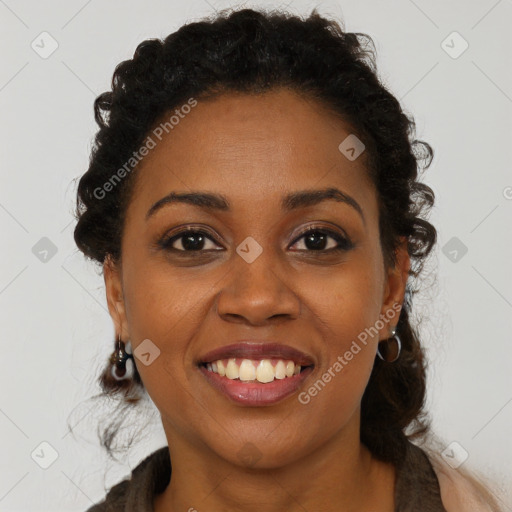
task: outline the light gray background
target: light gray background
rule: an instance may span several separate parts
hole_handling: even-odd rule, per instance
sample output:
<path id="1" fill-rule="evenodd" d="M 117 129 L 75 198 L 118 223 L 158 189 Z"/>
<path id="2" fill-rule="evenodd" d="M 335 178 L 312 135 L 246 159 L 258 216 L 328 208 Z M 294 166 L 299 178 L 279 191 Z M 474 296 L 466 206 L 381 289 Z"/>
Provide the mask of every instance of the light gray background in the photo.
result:
<path id="1" fill-rule="evenodd" d="M 67 434 L 66 421 L 73 408 L 99 390 L 94 385 L 104 358 L 112 351 L 114 330 L 106 308 L 102 277 L 85 261 L 72 242 L 75 178 L 86 170 L 92 138 L 96 130 L 92 108 L 95 97 L 109 88 L 113 70 L 120 61 L 131 57 L 138 43 L 149 37 L 164 37 L 186 22 L 235 3 L 198 0 L 187 2 L 74 0 L 66 2 L 0 1 L 0 32 L 3 38 L 0 74 L 1 152 L 0 222 L 2 237 L 0 280 L 1 343 L 0 400 L 0 510 L 5 511 L 82 511 L 104 496 L 104 488 L 117 482 L 146 455 L 166 443 L 158 418 L 153 427 L 144 430 L 142 441 L 121 464 L 109 464 L 93 439 L 97 409 L 83 406 L 76 418 L 78 438 Z M 320 12 L 344 18 L 347 30 L 368 33 L 376 42 L 380 75 L 417 122 L 417 137 L 433 144 L 435 160 L 423 178 L 437 194 L 437 203 L 430 218 L 439 231 L 439 243 L 430 266 L 438 275 L 426 281 L 427 291 L 416 302 L 416 313 L 426 316 L 420 328 L 430 358 L 429 403 L 436 431 L 447 445 L 456 440 L 470 455 L 464 466 L 480 470 L 510 490 L 512 478 L 512 412 L 511 341 L 512 313 L 511 236 L 512 202 L 511 143 L 512 77 L 510 70 L 512 1 L 335 1 L 313 3 L 294 0 L 288 4 L 291 11 L 303 14 L 317 6 Z M 45 60 L 30 46 L 47 30 L 60 46 Z M 31 452 L 50 454 L 43 441 L 53 446 L 59 456 L 48 469 L 42 469 L 31 457 Z M 44 236 L 52 241 L 58 251 L 44 263 L 36 245 Z M 452 53 L 462 48 L 460 39 L 446 38 L 455 30 L 469 43 L 468 49 L 455 59 L 445 51 L 448 44 Z M 467 254 L 459 252 L 455 262 L 449 252 L 453 243 L 466 245 Z M 276 3 L 257 2 L 246 6 L 280 6 Z"/>

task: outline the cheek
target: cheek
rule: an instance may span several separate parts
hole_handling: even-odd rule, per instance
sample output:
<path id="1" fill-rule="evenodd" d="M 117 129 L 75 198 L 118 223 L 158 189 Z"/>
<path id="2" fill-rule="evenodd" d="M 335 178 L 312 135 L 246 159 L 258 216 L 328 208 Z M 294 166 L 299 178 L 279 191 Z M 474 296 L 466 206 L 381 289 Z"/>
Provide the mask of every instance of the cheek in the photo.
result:
<path id="1" fill-rule="evenodd" d="M 140 266 L 135 268 L 126 264 L 124 287 L 126 317 L 133 349 L 137 355 L 147 346 L 150 353 L 154 351 L 158 355 L 151 364 L 147 366 L 140 360 L 136 359 L 137 368 L 145 386 L 153 398 L 153 386 L 158 393 L 157 382 L 167 382 L 173 375 L 178 377 L 179 367 L 178 363 L 183 361 L 184 346 L 179 342 L 182 337 L 182 331 L 190 326 L 190 320 L 187 316 L 190 307 L 180 288 L 175 286 L 175 281 L 153 265 Z"/>
<path id="2" fill-rule="evenodd" d="M 303 300 L 307 303 L 313 317 L 317 319 L 316 328 L 321 331 L 331 356 L 341 355 L 350 348 L 352 340 L 358 340 L 362 343 L 372 344 L 372 338 L 378 339 L 378 335 L 372 327 L 379 318 L 382 297 L 381 288 L 381 276 L 374 271 L 370 261 L 358 256 L 336 271 L 331 272 L 326 278 L 321 280 L 302 277 L 301 287 L 305 292 Z"/>
<path id="3" fill-rule="evenodd" d="M 193 330 L 202 306 L 202 298 L 208 286 L 200 279 L 191 279 L 186 272 L 179 273 L 170 271 L 170 266 L 160 262 L 151 262 L 148 258 L 142 263 L 142 256 L 140 264 L 135 261 L 128 267 L 124 283 L 126 314 L 131 334 L 136 341 L 148 338 L 152 339 L 162 351 L 180 351 L 179 339 L 186 339 L 185 333 L 188 329 Z"/>
<path id="4" fill-rule="evenodd" d="M 323 340 L 323 359 L 315 382 L 306 391 L 305 400 L 318 400 L 318 406 L 326 414 L 338 416 L 340 420 L 349 416 L 358 405 L 368 382 L 375 359 L 375 348 L 379 338 L 379 333 L 375 326 L 380 314 L 380 299 L 379 276 L 372 274 L 370 263 L 361 261 L 357 264 L 350 265 L 321 284 L 314 287 L 309 283 L 303 282 L 304 289 L 312 290 L 308 295 L 308 302 L 317 329 Z"/>
<path id="5" fill-rule="evenodd" d="M 184 392 L 189 378 L 186 372 L 191 370 L 189 345 L 194 342 L 211 306 L 208 293 L 214 283 L 222 277 L 215 271 L 199 275 L 199 270 L 193 278 L 186 272 L 170 272 L 170 266 L 162 262 L 157 263 L 146 260 L 142 265 L 142 255 L 139 260 L 125 258 L 125 270 L 124 287 L 126 316 L 134 351 L 145 340 L 150 340 L 157 348 L 160 354 L 148 367 L 136 358 L 136 365 L 146 390 L 160 410 L 186 410 L 191 406 L 189 393 Z"/>

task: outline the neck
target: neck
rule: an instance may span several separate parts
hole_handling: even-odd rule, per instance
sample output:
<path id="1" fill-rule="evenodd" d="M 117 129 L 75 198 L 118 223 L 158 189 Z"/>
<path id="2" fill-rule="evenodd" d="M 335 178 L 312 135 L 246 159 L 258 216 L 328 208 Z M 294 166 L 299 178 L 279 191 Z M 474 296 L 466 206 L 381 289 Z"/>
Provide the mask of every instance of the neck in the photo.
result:
<path id="1" fill-rule="evenodd" d="M 348 425 L 326 443 L 317 447 L 310 453 L 284 466 L 270 469 L 245 468 L 235 465 L 213 453 L 206 455 L 204 447 L 192 446 L 187 442 L 174 436 L 171 430 L 164 426 L 171 451 L 172 474 L 170 483 L 163 493 L 155 497 L 155 512 L 200 511 L 218 512 L 229 510 L 243 510 L 247 512 L 259 512 L 263 509 L 268 512 L 303 512 L 307 510 L 320 510 L 327 512 L 370 510 L 389 512 L 394 511 L 394 495 L 395 471 L 393 466 L 377 460 L 359 440 L 359 420 Z"/>

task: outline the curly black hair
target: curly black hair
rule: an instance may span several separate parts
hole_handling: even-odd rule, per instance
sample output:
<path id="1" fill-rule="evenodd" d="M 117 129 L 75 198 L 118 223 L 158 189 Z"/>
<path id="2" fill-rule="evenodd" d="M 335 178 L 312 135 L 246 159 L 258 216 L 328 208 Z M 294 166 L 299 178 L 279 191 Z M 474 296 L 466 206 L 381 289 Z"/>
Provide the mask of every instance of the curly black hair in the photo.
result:
<path id="1" fill-rule="evenodd" d="M 75 242 L 85 256 L 101 264 L 108 258 L 120 263 L 123 223 L 137 174 L 137 166 L 105 194 L 98 193 L 113 174 L 126 163 L 161 119 L 192 98 L 198 101 L 227 93 L 260 94 L 283 86 L 320 103 L 345 121 L 365 144 L 368 173 L 377 188 L 380 238 L 385 265 L 395 265 L 395 252 L 401 237 L 405 237 L 411 261 L 410 276 L 414 279 L 419 276 L 436 241 L 437 231 L 426 219 L 435 197 L 432 189 L 418 180 L 419 171 L 430 166 L 434 152 L 428 143 L 414 139 L 415 123 L 402 109 L 398 101 L 377 76 L 374 43 L 369 35 L 345 32 L 339 22 L 324 18 L 315 10 L 305 19 L 284 12 L 243 9 L 233 11 L 226 10 L 198 22 L 188 23 L 164 39 L 148 39 L 139 44 L 132 59 L 120 63 L 113 74 L 112 90 L 99 95 L 94 103 L 95 119 L 99 126 L 87 171 L 80 179 L 77 194 Z M 392 364 L 376 359 L 361 405 L 361 440 L 378 459 L 397 463 L 402 459 L 408 440 L 426 434 L 430 428 L 428 416 L 424 409 L 426 386 L 426 362 L 416 329 L 411 323 L 412 296 L 417 292 L 409 281 L 396 330 L 403 344 L 400 358 Z M 134 379 L 122 381 L 113 380 L 108 360 L 100 381 L 104 393 L 111 396 L 124 390 L 127 407 L 137 402 L 137 392 L 145 392 L 137 372 Z M 109 451 L 116 428 L 104 432 L 103 444 Z"/>

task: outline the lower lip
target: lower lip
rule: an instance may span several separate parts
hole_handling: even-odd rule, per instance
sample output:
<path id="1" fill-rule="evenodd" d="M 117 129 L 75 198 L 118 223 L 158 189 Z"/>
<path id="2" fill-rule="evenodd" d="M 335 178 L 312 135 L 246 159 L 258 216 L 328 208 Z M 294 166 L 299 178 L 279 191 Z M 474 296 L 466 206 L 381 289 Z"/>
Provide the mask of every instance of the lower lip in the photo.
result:
<path id="1" fill-rule="evenodd" d="M 275 379 L 271 383 L 248 382 L 241 381 L 238 379 L 234 380 L 223 377 L 216 373 L 208 370 L 204 366 L 200 366 L 199 369 L 211 385 L 236 403 L 247 406 L 265 406 L 272 405 L 288 397 L 293 394 L 299 389 L 303 382 L 313 372 L 313 367 L 308 367 L 298 374 L 291 377 L 287 377 L 283 379 Z"/>

